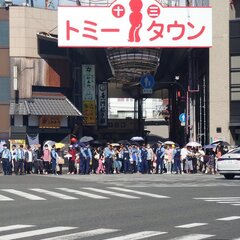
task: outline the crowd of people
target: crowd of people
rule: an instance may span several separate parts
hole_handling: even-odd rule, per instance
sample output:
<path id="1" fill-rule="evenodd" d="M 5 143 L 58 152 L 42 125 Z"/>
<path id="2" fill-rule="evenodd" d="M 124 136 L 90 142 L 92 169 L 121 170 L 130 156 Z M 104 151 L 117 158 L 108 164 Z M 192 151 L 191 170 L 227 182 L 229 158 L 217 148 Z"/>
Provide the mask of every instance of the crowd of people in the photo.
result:
<path id="1" fill-rule="evenodd" d="M 57 148 L 54 144 L 51 146 L 46 144 L 42 147 L 41 145 L 28 146 L 18 145 L 20 146 L 12 145 L 10 150 L 5 143 L 0 153 L 1 162 L 4 175 L 10 175 L 14 174 L 18 175 L 33 174 L 50 174 L 59 175 L 63 174 L 63 167 L 67 167 L 67 174 L 121 174 L 119 173 L 130 174 L 138 173 L 145 174 L 191 174 L 200 173 L 217 174 L 216 165 L 217 159 L 227 152 L 220 143 L 213 148 L 205 149 L 201 147 L 184 146 L 182 149 L 178 145 L 164 144 L 158 142 L 151 146 L 148 144 L 115 144 L 107 143 L 106 146 L 91 146 L 90 143 L 69 145 L 67 149 L 61 148 Z"/>

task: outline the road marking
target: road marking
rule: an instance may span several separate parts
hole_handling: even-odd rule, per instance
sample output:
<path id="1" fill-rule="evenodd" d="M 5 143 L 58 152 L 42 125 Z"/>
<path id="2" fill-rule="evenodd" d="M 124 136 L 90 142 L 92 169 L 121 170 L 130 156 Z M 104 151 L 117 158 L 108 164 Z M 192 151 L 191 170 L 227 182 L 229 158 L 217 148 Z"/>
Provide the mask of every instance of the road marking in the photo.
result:
<path id="1" fill-rule="evenodd" d="M 137 240 L 141 239 L 148 238 L 164 234 L 168 233 L 167 232 L 151 231 L 142 231 L 144 232 L 140 232 L 132 234 L 121 236 L 112 238 L 104 239 L 107 240 Z"/>
<path id="2" fill-rule="evenodd" d="M 240 219 L 240 216 L 232 216 L 223 218 L 215 219 L 217 220 L 224 221 L 228 221 Z"/>
<path id="3" fill-rule="evenodd" d="M 117 190 L 125 192 L 133 193 L 137 194 L 151 197 L 156 198 L 170 198 L 170 197 L 162 195 L 155 194 L 143 192 L 133 190 L 129 189 L 122 188 L 116 187 L 107 187 L 114 190 Z"/>
<path id="4" fill-rule="evenodd" d="M 236 206 L 240 206 L 240 204 L 232 204 L 230 205 Z"/>
<path id="5" fill-rule="evenodd" d="M 199 240 L 208 238 L 216 236 L 215 235 L 199 234 L 191 234 L 193 235 L 189 235 L 178 237 L 170 240 Z"/>
<path id="6" fill-rule="evenodd" d="M 190 223 L 192 224 L 187 224 L 183 225 L 175 226 L 175 228 L 190 228 L 206 225 L 208 225 L 208 223 Z"/>
<path id="7" fill-rule="evenodd" d="M 102 228 L 98 229 L 88 231 L 82 232 L 81 232 L 65 235 L 49 238 L 40 239 L 43 240 L 72 240 L 85 238 L 90 237 L 92 237 L 104 234 L 120 231 L 117 229 L 109 229 Z"/>
<path id="8" fill-rule="evenodd" d="M 21 197 L 31 200 L 45 200 L 47 199 L 31 194 L 21 191 L 13 189 L 1 189 L 1 190 L 9 193 L 14 194 Z"/>
<path id="9" fill-rule="evenodd" d="M 8 226 L 0 227 L 0 232 L 14 230 L 26 228 L 34 227 L 36 225 L 22 225 L 18 224 L 20 225 L 12 225 Z"/>
<path id="10" fill-rule="evenodd" d="M 141 198 L 125 194 L 114 192 L 106 190 L 99 189 L 88 187 L 82 189 L 85 189 L 93 191 L 102 193 L 110 195 L 124 198 L 131 199 L 139 199 Z"/>
<path id="11" fill-rule="evenodd" d="M 192 199 L 203 200 L 208 200 L 211 201 L 209 200 L 213 201 L 218 200 L 233 199 L 240 199 L 240 197 L 212 197 L 208 198 L 194 198 Z"/>
<path id="12" fill-rule="evenodd" d="M 0 195 L 0 201 L 14 201 L 14 199 L 7 197 L 3 195 Z"/>
<path id="13" fill-rule="evenodd" d="M 57 189 L 71 193 L 72 193 L 83 196 L 96 199 L 109 199 L 109 198 L 102 196 L 98 195 L 85 192 L 77 190 L 65 188 L 55 188 Z"/>
<path id="14" fill-rule="evenodd" d="M 240 204 L 240 202 L 230 201 L 227 201 L 223 202 L 218 202 L 216 203 L 225 204 L 230 204 L 235 203 L 236 204 Z"/>
<path id="15" fill-rule="evenodd" d="M 0 236 L 0 240 L 12 240 L 25 238 L 30 237 L 37 236 L 45 234 L 59 232 L 69 230 L 75 229 L 78 227 L 50 227 L 52 228 L 48 228 L 37 230 L 35 230 L 23 232 Z"/>
<path id="16" fill-rule="evenodd" d="M 71 196 L 69 196 L 64 194 L 51 191 L 46 190 L 44 189 L 34 188 L 29 190 L 35 191 L 41 193 L 42 193 L 58 198 L 68 200 L 70 200 L 79 199 Z"/>

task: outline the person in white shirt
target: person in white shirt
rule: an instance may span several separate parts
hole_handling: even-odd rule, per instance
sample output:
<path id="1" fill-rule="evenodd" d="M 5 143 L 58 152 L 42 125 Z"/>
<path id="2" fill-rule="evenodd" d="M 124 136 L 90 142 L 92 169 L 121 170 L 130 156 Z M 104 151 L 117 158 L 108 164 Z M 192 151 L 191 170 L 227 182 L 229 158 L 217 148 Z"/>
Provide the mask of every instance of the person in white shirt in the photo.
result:
<path id="1" fill-rule="evenodd" d="M 182 173 L 183 173 L 185 169 L 186 159 L 187 161 L 187 156 L 189 151 L 188 151 L 186 146 L 184 146 L 181 150 L 180 154 L 181 158 L 181 169 Z"/>

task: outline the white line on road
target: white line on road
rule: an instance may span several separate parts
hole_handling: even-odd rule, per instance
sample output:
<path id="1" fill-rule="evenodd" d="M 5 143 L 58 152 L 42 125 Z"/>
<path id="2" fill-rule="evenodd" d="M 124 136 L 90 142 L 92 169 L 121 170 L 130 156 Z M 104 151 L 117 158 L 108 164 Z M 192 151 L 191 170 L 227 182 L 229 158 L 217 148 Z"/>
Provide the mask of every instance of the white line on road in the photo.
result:
<path id="1" fill-rule="evenodd" d="M 230 204 L 233 206 L 240 206 L 240 204 Z"/>
<path id="2" fill-rule="evenodd" d="M 0 189 L 3 191 L 8 192 L 12 194 L 14 194 L 21 197 L 31 200 L 45 200 L 47 199 L 31 194 L 21 191 L 13 189 Z"/>
<path id="3" fill-rule="evenodd" d="M 124 198 L 131 199 L 139 199 L 139 197 L 129 195 L 115 192 L 110 191 L 106 190 L 99 189 L 88 187 L 82 189 L 85 189 L 93 191 L 102 193 L 110 195 Z"/>
<path id="4" fill-rule="evenodd" d="M 124 192 L 135 193 L 135 194 L 147 196 L 155 198 L 170 198 L 170 197 L 162 195 L 155 194 L 143 192 L 133 190 L 129 189 L 122 188 L 116 187 L 107 187 L 110 189 L 122 191 Z"/>
<path id="5" fill-rule="evenodd" d="M 148 238 L 164 234 L 168 233 L 167 232 L 151 231 L 142 231 L 144 232 L 140 232 L 132 234 L 121 236 L 112 238 L 104 239 L 107 240 L 137 240 L 141 239 Z"/>
<path id="6" fill-rule="evenodd" d="M 175 226 L 175 228 L 191 228 L 201 226 L 208 225 L 208 223 L 190 223 L 192 224 L 187 224 L 183 225 Z"/>
<path id="7" fill-rule="evenodd" d="M 0 195 L 0 201 L 14 201 L 14 199 L 7 197 L 3 195 Z"/>
<path id="8" fill-rule="evenodd" d="M 83 196 L 95 199 L 109 199 L 109 198 L 102 196 L 98 195 L 85 192 L 77 190 L 65 188 L 55 188 L 57 189 L 71 193 L 72 193 Z"/>
<path id="9" fill-rule="evenodd" d="M 240 219 L 240 216 L 232 216 L 223 218 L 221 218 L 215 220 L 226 221 L 230 221 Z"/>
<path id="10" fill-rule="evenodd" d="M 21 239 L 29 237 L 37 236 L 45 234 L 59 232 L 63 231 L 70 230 L 77 228 L 78 227 L 51 227 L 53 228 L 48 228 L 37 230 L 35 230 L 23 232 L 0 236 L 0 240 L 10 240 Z"/>
<path id="11" fill-rule="evenodd" d="M 8 226 L 0 227 L 0 232 L 14 230 L 26 228 L 34 227 L 36 225 L 22 225 L 18 224 L 20 225 L 12 225 Z"/>
<path id="12" fill-rule="evenodd" d="M 233 199 L 238 199 L 239 201 L 240 197 L 211 197 L 209 198 L 194 198 L 192 199 L 203 200 L 212 200 L 213 201 L 218 200 Z"/>
<path id="13" fill-rule="evenodd" d="M 216 236 L 215 235 L 199 234 L 192 234 L 190 235 L 189 235 L 178 237 L 170 240 L 199 240 L 208 238 Z"/>
<path id="14" fill-rule="evenodd" d="M 109 229 L 99 228 L 101 229 L 96 229 L 88 231 L 75 233 L 66 235 L 59 236 L 50 238 L 45 238 L 40 240 L 72 240 L 85 238 L 90 237 L 92 237 L 104 234 L 120 231 L 117 229 Z"/>
<path id="15" fill-rule="evenodd" d="M 222 202 L 218 202 L 216 203 L 225 204 L 230 204 L 235 203 L 236 204 L 240 204 L 240 202 L 230 201 L 226 201 Z"/>
<path id="16" fill-rule="evenodd" d="M 70 200 L 79 199 L 71 196 L 69 196 L 64 194 L 51 191 L 46 190 L 44 189 L 34 188 L 29 190 L 35 191 L 41 193 L 42 193 L 58 198 L 66 200 Z"/>

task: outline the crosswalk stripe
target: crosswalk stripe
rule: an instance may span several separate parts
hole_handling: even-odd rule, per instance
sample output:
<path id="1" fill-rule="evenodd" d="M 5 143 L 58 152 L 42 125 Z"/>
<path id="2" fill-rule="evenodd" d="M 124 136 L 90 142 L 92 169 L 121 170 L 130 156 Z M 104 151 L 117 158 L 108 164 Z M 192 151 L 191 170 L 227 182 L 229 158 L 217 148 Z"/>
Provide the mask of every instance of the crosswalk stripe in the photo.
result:
<path id="1" fill-rule="evenodd" d="M 240 216 L 232 216 L 223 218 L 221 218 L 215 220 L 224 221 L 228 221 L 240 219 Z"/>
<path id="2" fill-rule="evenodd" d="M 199 234 L 190 234 L 192 235 L 188 235 L 175 238 L 171 239 L 172 240 L 199 240 L 208 238 L 216 236 L 215 235 Z"/>
<path id="3" fill-rule="evenodd" d="M 124 198 L 131 199 L 139 199 L 139 197 L 129 195 L 115 192 L 110 191 L 106 190 L 99 189 L 88 187 L 82 189 L 85 189 L 93 191 L 102 193 L 110 195 Z"/>
<path id="4" fill-rule="evenodd" d="M 212 202 L 225 201 L 240 201 L 240 197 L 239 199 L 234 199 L 228 198 L 230 199 L 217 199 L 211 200 L 213 199 L 209 200 L 204 200 L 208 202 Z"/>
<path id="5" fill-rule="evenodd" d="M 88 231 L 75 233 L 66 235 L 59 236 L 50 238 L 45 238 L 40 240 L 72 240 L 85 238 L 90 237 L 92 237 L 104 234 L 111 233 L 119 231 L 118 229 L 109 229 L 99 228 L 101 229 L 96 229 Z"/>
<path id="6" fill-rule="evenodd" d="M 216 203 L 225 204 L 230 204 L 235 203 L 236 204 L 240 204 L 240 202 L 228 201 L 224 201 L 226 202 L 218 202 Z"/>
<path id="7" fill-rule="evenodd" d="M 201 226 L 208 225 L 208 223 L 190 223 L 192 224 L 188 224 L 176 226 L 174 227 L 178 228 L 191 228 Z"/>
<path id="8" fill-rule="evenodd" d="M 35 191 L 41 193 L 42 193 L 58 198 L 67 200 L 71 200 L 78 199 L 78 198 L 70 196 L 64 194 L 51 191 L 50 191 L 43 189 L 36 188 L 33 188 L 29 190 Z"/>
<path id="9" fill-rule="evenodd" d="M 23 225 L 17 224 L 19 225 L 12 225 L 8 226 L 0 227 L 0 232 L 14 230 L 26 228 L 34 227 L 36 225 Z"/>
<path id="10" fill-rule="evenodd" d="M 31 194 L 21 191 L 13 189 L 1 189 L 1 190 L 9 193 L 14 194 L 21 197 L 31 200 L 45 200 L 47 199 Z"/>
<path id="11" fill-rule="evenodd" d="M 78 227 L 50 227 L 52 228 L 48 228 L 42 229 L 29 231 L 17 233 L 6 235 L 4 235 L 0 236 L 0 240 L 10 240 L 21 239 L 29 237 L 37 236 L 45 234 L 53 233 L 58 232 L 69 230 L 75 229 Z"/>
<path id="12" fill-rule="evenodd" d="M 83 196 L 95 199 L 109 199 L 109 198 L 102 196 L 94 194 L 81 191 L 72 189 L 64 188 L 55 188 L 57 189 L 71 193 L 72 193 Z"/>
<path id="13" fill-rule="evenodd" d="M 3 195 L 0 195 L 0 201 L 14 201 L 14 199 L 7 197 Z"/>
<path id="14" fill-rule="evenodd" d="M 192 199 L 201 200 L 212 200 L 213 201 L 218 200 L 233 199 L 240 199 L 240 197 L 212 197 L 208 198 L 194 198 Z"/>
<path id="15" fill-rule="evenodd" d="M 167 232 L 151 231 L 142 231 L 144 232 L 140 232 L 132 234 L 121 236 L 112 238 L 104 239 L 107 240 L 137 240 L 141 239 L 148 238 L 164 234 L 168 233 Z"/>
<path id="16" fill-rule="evenodd" d="M 236 206 L 240 206 L 240 204 L 232 204 L 230 205 Z"/>
<path id="17" fill-rule="evenodd" d="M 170 198 L 170 197 L 162 195 L 155 194 L 143 192 L 133 190 L 129 189 L 122 188 L 116 187 L 107 187 L 114 190 L 124 191 L 123 192 L 135 193 L 135 194 L 147 196 L 155 198 Z"/>

